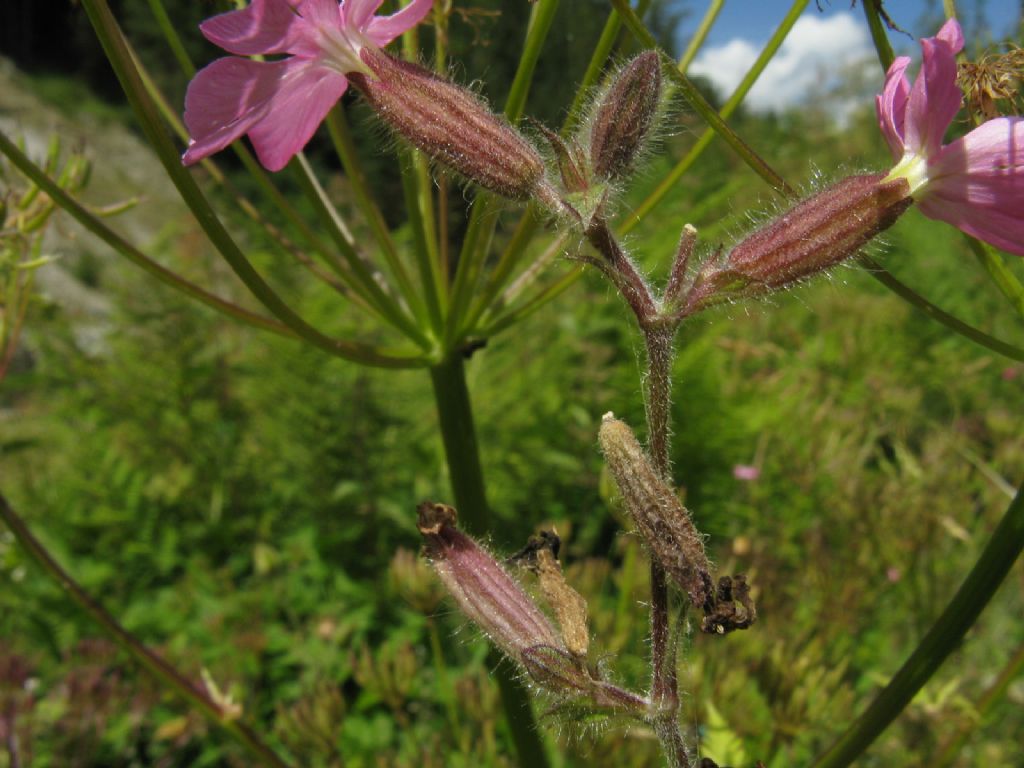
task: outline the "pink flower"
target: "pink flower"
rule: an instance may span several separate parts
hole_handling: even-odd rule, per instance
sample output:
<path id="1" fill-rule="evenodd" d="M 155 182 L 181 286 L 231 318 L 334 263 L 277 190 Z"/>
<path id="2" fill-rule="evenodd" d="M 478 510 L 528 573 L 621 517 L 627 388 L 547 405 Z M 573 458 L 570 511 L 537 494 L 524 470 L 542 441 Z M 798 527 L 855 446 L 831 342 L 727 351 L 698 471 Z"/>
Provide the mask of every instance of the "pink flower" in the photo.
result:
<path id="1" fill-rule="evenodd" d="M 956 84 L 957 65 L 955 57 L 965 43 L 957 20 L 950 18 L 935 37 L 922 39 L 923 67 L 911 87 L 905 73 L 911 59 L 899 56 L 888 70 L 883 92 L 876 97 L 876 108 L 880 126 L 897 164 L 886 179 L 906 178 L 915 201 L 926 216 L 951 223 L 963 231 L 1017 255 L 1024 255 L 1024 117 L 994 118 L 946 146 L 942 144 L 943 136 L 962 105 L 962 95 Z"/>
<path id="2" fill-rule="evenodd" d="M 758 480 L 760 476 L 760 469 L 756 466 L 750 465 L 736 464 L 732 470 L 734 478 L 741 481 L 750 482 Z"/>
<path id="3" fill-rule="evenodd" d="M 205 21 L 200 28 L 207 39 L 228 51 L 242 56 L 286 54 L 285 58 L 266 62 L 232 56 L 218 59 L 195 75 L 186 92 L 184 121 L 192 138 L 182 160 L 187 166 L 213 154 L 247 133 L 262 164 L 269 170 L 279 170 L 306 145 L 326 115 L 348 87 L 347 73 L 358 72 L 372 74 L 361 58 L 361 49 L 382 47 L 421 21 L 431 9 L 433 0 L 416 0 L 387 18 L 373 15 L 383 0 L 253 0 L 245 9 L 221 14 Z"/>

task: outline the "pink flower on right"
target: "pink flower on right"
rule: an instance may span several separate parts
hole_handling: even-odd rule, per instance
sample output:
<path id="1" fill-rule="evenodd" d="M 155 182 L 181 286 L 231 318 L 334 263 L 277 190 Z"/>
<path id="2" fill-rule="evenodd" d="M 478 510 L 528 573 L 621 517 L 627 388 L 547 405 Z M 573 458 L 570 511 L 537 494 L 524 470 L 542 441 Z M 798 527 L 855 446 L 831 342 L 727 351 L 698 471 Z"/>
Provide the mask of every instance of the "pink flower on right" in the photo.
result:
<path id="1" fill-rule="evenodd" d="M 961 28 L 955 19 L 949 19 L 935 37 L 922 39 L 923 65 L 912 87 L 905 73 L 911 59 L 899 56 L 888 70 L 883 91 L 875 98 L 879 124 L 897 163 L 886 180 L 907 179 L 914 200 L 926 216 L 952 224 L 967 233 L 1017 255 L 1024 255 L 1024 117 L 1003 117 L 990 120 L 948 145 L 941 144 L 945 133 L 962 105 L 962 94 L 956 83 L 957 68 L 956 55 L 965 45 Z"/>

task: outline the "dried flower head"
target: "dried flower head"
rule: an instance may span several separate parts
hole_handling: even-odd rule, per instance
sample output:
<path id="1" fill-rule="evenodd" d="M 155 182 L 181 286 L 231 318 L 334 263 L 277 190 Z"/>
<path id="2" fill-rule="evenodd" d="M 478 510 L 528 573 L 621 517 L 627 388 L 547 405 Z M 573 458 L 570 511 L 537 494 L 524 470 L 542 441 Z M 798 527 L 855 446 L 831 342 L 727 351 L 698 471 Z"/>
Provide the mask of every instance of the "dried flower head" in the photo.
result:
<path id="1" fill-rule="evenodd" d="M 609 468 L 623 497 L 624 505 L 634 521 L 638 532 L 652 556 L 664 569 L 674 583 L 687 594 L 694 605 L 702 609 L 713 597 L 710 567 L 704 548 L 703 538 L 694 525 L 688 512 L 672 489 L 667 486 L 656 471 L 629 426 L 609 413 L 603 417 L 599 435 L 599 440 Z"/>

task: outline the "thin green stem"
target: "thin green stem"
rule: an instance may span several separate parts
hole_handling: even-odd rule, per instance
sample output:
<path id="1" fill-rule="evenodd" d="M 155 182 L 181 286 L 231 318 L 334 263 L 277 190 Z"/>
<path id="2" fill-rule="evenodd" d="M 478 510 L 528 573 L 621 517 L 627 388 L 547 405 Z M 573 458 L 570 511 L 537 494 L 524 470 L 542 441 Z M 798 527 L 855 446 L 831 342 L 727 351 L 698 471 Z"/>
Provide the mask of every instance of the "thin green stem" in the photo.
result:
<path id="1" fill-rule="evenodd" d="M 527 28 L 526 36 L 515 75 L 503 112 L 511 122 L 517 123 L 523 113 L 538 60 L 554 19 L 560 0 L 539 0 L 533 4 Z"/>
<path id="2" fill-rule="evenodd" d="M 330 137 L 352 189 L 357 206 L 368 224 L 398 283 L 399 288 L 407 302 L 413 304 L 419 300 L 408 279 L 400 254 L 379 208 L 371 193 L 369 183 L 359 158 L 343 107 L 339 103 L 327 114 L 326 123 Z M 427 295 L 427 304 L 431 317 L 437 313 L 435 290 L 428 290 Z"/>
<path id="3" fill-rule="evenodd" d="M 250 199 L 237 188 L 209 157 L 199 163 L 215 182 L 224 188 L 244 213 L 261 228 L 280 246 L 316 277 L 327 284 L 365 312 L 384 318 L 368 302 L 346 267 L 333 259 L 329 265 L 335 274 L 329 274 L 316 264 L 308 254 L 293 242 L 275 225 L 269 221 Z M 273 184 L 248 150 L 239 141 L 231 145 L 241 161 L 271 201 L 270 209 L 280 212 L 296 227 L 324 259 L 333 258 L 325 243 L 316 236 Z M 129 43 L 125 41 L 145 88 L 156 104 L 164 120 L 179 138 L 187 142 L 188 133 L 178 116 L 145 68 Z"/>
<path id="4" fill-rule="evenodd" d="M 481 536 L 488 532 L 491 515 L 487 500 L 463 358 L 457 352 L 430 369 L 435 401 L 450 480 L 461 527 L 470 535 Z M 548 760 L 533 714 L 528 691 L 522 682 L 514 673 L 510 664 L 502 662 L 497 651 L 492 650 L 488 662 L 497 679 L 508 723 L 522 768 L 546 768 Z"/>
<path id="5" fill-rule="evenodd" d="M 123 36 L 106 0 L 83 0 L 83 6 L 111 64 L 148 139 L 169 176 L 210 241 L 254 297 L 279 320 L 303 340 L 332 354 L 353 359 L 370 365 L 393 366 L 418 365 L 421 358 L 403 358 L 389 354 L 382 354 L 373 347 L 330 338 L 301 318 L 263 279 L 232 239 L 190 174 L 182 167 L 177 151 L 165 130 L 158 110 L 146 91 L 124 42 Z"/>
<path id="6" fill-rule="evenodd" d="M 968 245 L 991 279 L 1010 304 L 1019 317 L 1024 318 L 1024 286 L 1018 278 L 1008 267 L 1000 254 L 992 247 L 970 236 L 965 236 Z"/>
<path id="7" fill-rule="evenodd" d="M 51 199 L 85 228 L 130 261 L 157 279 L 205 305 L 242 323 L 287 337 L 297 338 L 293 331 L 275 320 L 258 315 L 221 298 L 188 281 L 149 258 L 137 248 L 120 236 L 66 192 L 18 149 L 17 145 L 0 131 L 0 151 L 28 178 L 40 187 Z"/>
<path id="8" fill-rule="evenodd" d="M 347 226 L 328 197 L 305 157 L 301 151 L 289 164 L 302 190 L 318 218 L 331 236 L 370 303 L 388 322 L 422 347 L 428 349 L 431 343 L 415 319 L 410 317 L 403 306 L 396 300 L 380 271 L 357 250 L 353 237 Z"/>
<path id="9" fill-rule="evenodd" d="M 446 325 L 445 348 L 449 350 L 467 317 L 498 218 L 496 201 L 492 195 L 480 191 L 473 201 L 466 236 L 463 242 L 454 280 Z M 539 56 L 551 27 L 560 0 L 538 0 L 532 7 L 525 40 L 517 69 L 504 110 L 505 115 L 513 123 L 517 122 L 524 108 Z"/>
<path id="10" fill-rule="evenodd" d="M 236 716 L 223 710 L 221 706 L 165 660 L 150 650 L 137 638 L 126 630 L 63 569 L 10 506 L 6 499 L 0 494 L 0 516 L 32 561 L 63 589 L 70 599 L 146 672 L 207 718 L 210 722 L 233 740 L 260 764 L 277 768 L 288 768 L 288 764 L 248 726 L 239 721 Z"/>
<path id="11" fill-rule="evenodd" d="M 169 17 L 161 0 L 147 0 L 151 12 L 156 22 L 185 76 L 190 79 L 196 74 L 196 70 L 186 50 L 182 40 Z"/>
<path id="12" fill-rule="evenodd" d="M 684 95 L 705 119 L 709 125 L 692 148 L 661 181 L 652 193 L 627 217 L 627 221 L 619 228 L 620 234 L 626 234 L 638 225 L 665 197 L 710 144 L 717 134 L 722 136 L 750 166 L 759 175 L 772 187 L 787 194 L 792 194 L 792 190 L 785 181 L 737 137 L 730 139 L 734 134 L 724 123 L 742 103 L 746 96 L 786 38 L 807 5 L 808 0 L 796 0 L 754 63 L 718 113 L 706 103 L 685 77 L 682 82 Z M 685 69 L 683 60 L 678 67 L 674 66 L 665 68 L 677 83 Z M 639 41 L 654 48 L 655 40 L 647 33 Z"/>
<path id="13" fill-rule="evenodd" d="M 446 360 L 430 368 L 434 395 L 455 504 L 459 514 L 460 527 L 471 535 L 482 536 L 489 532 L 490 512 L 486 496 L 478 445 L 463 360 L 460 354 L 454 352 Z"/>
<path id="14" fill-rule="evenodd" d="M 399 153 L 402 160 L 401 176 L 406 210 L 413 237 L 412 249 L 415 255 L 421 282 L 427 301 L 427 307 L 431 325 L 437 335 L 443 332 L 442 301 L 441 285 L 444 279 L 438 270 L 440 262 L 437 253 L 436 238 L 428 227 L 424 209 L 424 197 L 429 198 L 429 177 L 420 172 L 423 158 L 415 150 L 403 150 Z"/>
<path id="15" fill-rule="evenodd" d="M 917 293 L 898 279 L 869 257 L 863 255 L 859 258 L 871 276 L 901 298 L 947 328 L 977 344 L 1010 359 L 1024 362 L 1024 350 L 1007 343 L 967 324 L 946 312 Z"/>
<path id="16" fill-rule="evenodd" d="M 873 43 L 883 70 L 887 71 L 894 60 L 895 55 L 887 35 L 884 22 L 881 16 L 881 0 L 863 0 L 862 6 L 870 31 Z"/>
<path id="17" fill-rule="evenodd" d="M 724 0 L 711 0 L 699 25 L 678 63 L 678 71 L 685 73 L 701 48 L 724 5 Z"/>
<path id="18" fill-rule="evenodd" d="M 1006 576 L 1024 548 L 1024 487 L 1021 486 L 973 568 L 947 607 L 902 667 L 861 716 L 835 743 L 831 748 L 814 762 L 813 768 L 845 768 L 861 755 L 901 712 L 952 652 L 956 650 Z"/>
<path id="19" fill-rule="evenodd" d="M 486 338 L 496 334 L 523 319 L 570 288 L 582 275 L 584 271 L 583 265 L 578 265 L 554 282 L 546 286 L 536 294 L 519 305 L 510 308 L 506 311 L 496 314 L 493 319 L 483 318 L 484 326 L 480 335 Z M 515 283 L 510 288 L 516 288 Z"/>
<path id="20" fill-rule="evenodd" d="M 971 718 L 968 723 L 960 727 L 942 749 L 937 759 L 930 764 L 930 768 L 949 768 L 954 764 L 971 735 L 981 724 L 995 703 L 1003 697 L 1012 683 L 1024 670 L 1024 644 L 1021 644 L 992 684 L 984 693 L 975 706 Z"/>
<path id="21" fill-rule="evenodd" d="M 254 180 L 267 197 L 273 210 L 284 216 L 286 220 L 300 232 L 309 245 L 314 248 L 333 271 L 360 297 L 363 307 L 368 309 L 366 294 L 358 283 L 337 260 L 324 240 L 313 230 L 274 184 L 266 172 L 241 141 L 232 142 L 231 148 Z M 164 119 L 178 137 L 187 143 L 189 135 L 177 113 L 149 75 L 127 40 L 123 40 L 143 83 Z M 160 16 L 167 17 L 160 0 L 149 0 L 154 15 L 186 78 L 191 78 L 195 75 L 196 69 L 173 25 L 164 23 Z M 254 206 L 231 185 L 212 159 L 207 157 L 200 163 L 215 180 L 229 190 L 247 214 L 263 226 L 274 239 L 282 241 L 263 216 L 256 212 Z"/>

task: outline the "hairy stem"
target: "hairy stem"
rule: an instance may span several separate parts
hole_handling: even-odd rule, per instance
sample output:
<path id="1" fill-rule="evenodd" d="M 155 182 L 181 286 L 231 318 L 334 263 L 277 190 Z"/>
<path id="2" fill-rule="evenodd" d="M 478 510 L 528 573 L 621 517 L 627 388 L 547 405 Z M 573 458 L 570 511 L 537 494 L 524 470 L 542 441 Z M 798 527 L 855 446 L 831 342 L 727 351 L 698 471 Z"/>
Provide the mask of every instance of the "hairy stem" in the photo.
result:
<path id="1" fill-rule="evenodd" d="M 690 765 L 678 722 L 679 703 L 676 664 L 675 644 L 669 641 L 671 628 L 668 588 L 664 569 L 652 558 L 650 616 L 651 638 L 651 698 L 659 713 L 654 728 L 671 768 L 686 768 Z M 673 356 L 672 347 L 676 326 L 643 326 L 646 347 L 645 406 L 649 450 L 654 468 L 667 483 L 671 484 L 670 456 L 671 367 Z"/>

